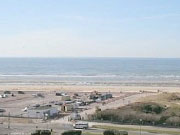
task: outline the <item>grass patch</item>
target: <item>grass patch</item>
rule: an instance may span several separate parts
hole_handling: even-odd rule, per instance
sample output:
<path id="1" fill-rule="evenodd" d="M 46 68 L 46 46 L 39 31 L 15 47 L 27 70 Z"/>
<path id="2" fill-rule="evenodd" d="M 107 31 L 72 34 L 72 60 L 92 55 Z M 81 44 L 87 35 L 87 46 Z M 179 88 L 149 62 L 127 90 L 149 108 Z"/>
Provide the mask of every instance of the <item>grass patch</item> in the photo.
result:
<path id="1" fill-rule="evenodd" d="M 87 132 L 83 132 L 82 135 L 103 135 L 103 133 L 97 133 Z"/>
<path id="2" fill-rule="evenodd" d="M 110 126 L 106 126 L 98 125 L 94 125 L 93 128 L 96 128 L 108 130 L 110 129 L 111 130 L 118 130 L 133 131 L 138 131 L 141 129 L 137 128 L 124 127 Z M 153 129 L 143 129 L 142 127 L 141 131 L 152 133 L 163 134 L 176 135 L 180 135 L 180 132 L 178 131 L 169 131 L 159 130 L 155 129 L 157 130 Z"/>

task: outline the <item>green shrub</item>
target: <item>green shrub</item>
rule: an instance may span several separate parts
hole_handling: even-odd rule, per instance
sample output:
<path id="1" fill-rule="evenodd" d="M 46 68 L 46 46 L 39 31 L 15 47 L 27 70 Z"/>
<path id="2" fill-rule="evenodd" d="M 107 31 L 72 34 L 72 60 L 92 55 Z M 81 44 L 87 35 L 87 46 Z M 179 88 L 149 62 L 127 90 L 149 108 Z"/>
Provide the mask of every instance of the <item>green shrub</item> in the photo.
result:
<path id="1" fill-rule="evenodd" d="M 71 131 L 66 131 L 63 133 L 61 134 L 64 135 L 81 135 L 82 133 L 82 131 L 78 130 L 69 130 Z"/>
<path id="2" fill-rule="evenodd" d="M 166 120 L 170 117 L 168 116 L 161 116 L 160 120 L 158 121 L 160 125 L 161 124 L 162 124 L 166 122 Z"/>
<path id="3" fill-rule="evenodd" d="M 127 131 L 123 131 L 113 130 L 105 130 L 103 134 L 104 135 L 128 135 L 128 132 Z"/>
<path id="4" fill-rule="evenodd" d="M 51 135 L 51 131 L 47 130 L 37 130 L 33 133 L 30 134 L 32 135 Z"/>
<path id="5" fill-rule="evenodd" d="M 31 133 L 31 135 L 40 135 L 41 130 L 36 130 L 35 132 Z"/>
<path id="6" fill-rule="evenodd" d="M 148 113 L 152 113 L 159 114 L 165 109 L 163 107 L 157 104 L 153 103 L 149 104 L 144 104 L 142 107 L 143 112 Z"/>
<path id="7" fill-rule="evenodd" d="M 48 130 L 41 130 L 40 135 L 51 135 L 51 132 Z"/>
<path id="8" fill-rule="evenodd" d="M 115 134 L 114 130 L 105 130 L 103 134 L 104 135 L 115 135 Z"/>

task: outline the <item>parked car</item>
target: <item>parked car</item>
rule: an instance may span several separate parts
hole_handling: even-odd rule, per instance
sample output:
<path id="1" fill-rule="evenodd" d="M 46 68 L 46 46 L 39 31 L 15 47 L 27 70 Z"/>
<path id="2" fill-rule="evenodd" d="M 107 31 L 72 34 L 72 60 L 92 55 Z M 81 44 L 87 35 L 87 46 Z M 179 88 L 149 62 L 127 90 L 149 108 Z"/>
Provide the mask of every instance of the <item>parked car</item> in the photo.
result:
<path id="1" fill-rule="evenodd" d="M 36 107 L 34 108 L 40 107 L 40 104 L 36 104 L 31 107 Z"/>
<path id="2" fill-rule="evenodd" d="M 0 98 L 7 98 L 8 97 L 7 94 L 2 94 L 4 95 L 0 95 Z"/>
<path id="3" fill-rule="evenodd" d="M 4 91 L 4 94 L 11 94 L 11 91 Z"/>
<path id="4" fill-rule="evenodd" d="M 28 108 L 29 107 L 24 107 L 26 108 L 22 109 L 23 112 L 27 112 Z"/>
<path id="5" fill-rule="evenodd" d="M 4 109 L 0 109 L 0 113 L 3 113 L 7 111 Z"/>
<path id="6" fill-rule="evenodd" d="M 22 91 L 18 91 L 18 94 L 24 94 L 26 93 Z"/>

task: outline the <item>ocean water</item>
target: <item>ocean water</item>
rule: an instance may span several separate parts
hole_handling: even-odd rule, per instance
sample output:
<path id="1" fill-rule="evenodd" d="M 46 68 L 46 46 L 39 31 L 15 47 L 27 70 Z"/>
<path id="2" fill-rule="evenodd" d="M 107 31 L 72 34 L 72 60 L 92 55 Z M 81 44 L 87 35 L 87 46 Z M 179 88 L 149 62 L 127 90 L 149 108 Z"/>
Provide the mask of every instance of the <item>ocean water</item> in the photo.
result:
<path id="1" fill-rule="evenodd" d="M 21 81 L 26 80 L 30 81 L 39 80 L 44 81 L 46 80 L 51 81 L 64 82 L 68 81 L 81 82 L 121 82 L 123 81 L 132 82 L 141 81 L 139 82 L 148 81 L 155 81 L 164 82 L 168 81 L 175 82 L 180 82 L 180 59 L 168 59 L 162 58 L 164 59 L 146 58 L 0 58 L 0 81 L 3 82 L 8 80 L 10 81 L 14 80 Z"/>

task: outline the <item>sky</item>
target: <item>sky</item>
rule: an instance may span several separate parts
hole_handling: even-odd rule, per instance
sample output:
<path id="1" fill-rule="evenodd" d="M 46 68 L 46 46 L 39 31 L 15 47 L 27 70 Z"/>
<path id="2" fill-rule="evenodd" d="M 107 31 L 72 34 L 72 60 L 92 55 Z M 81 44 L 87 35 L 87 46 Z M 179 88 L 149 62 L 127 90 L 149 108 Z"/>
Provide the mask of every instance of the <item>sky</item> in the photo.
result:
<path id="1" fill-rule="evenodd" d="M 169 58 L 180 58 L 180 0 L 0 0 L 0 57 L 146 57 Z"/>

